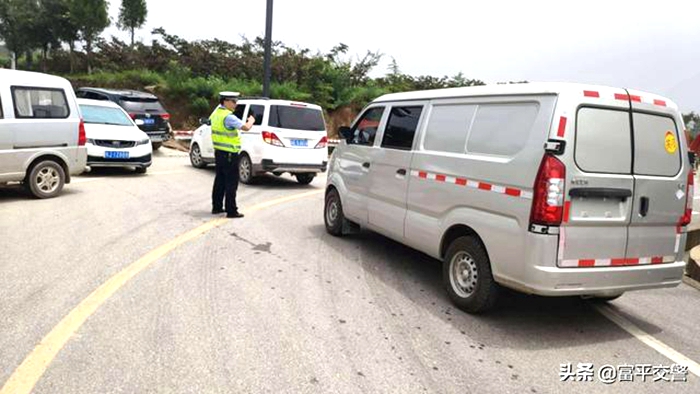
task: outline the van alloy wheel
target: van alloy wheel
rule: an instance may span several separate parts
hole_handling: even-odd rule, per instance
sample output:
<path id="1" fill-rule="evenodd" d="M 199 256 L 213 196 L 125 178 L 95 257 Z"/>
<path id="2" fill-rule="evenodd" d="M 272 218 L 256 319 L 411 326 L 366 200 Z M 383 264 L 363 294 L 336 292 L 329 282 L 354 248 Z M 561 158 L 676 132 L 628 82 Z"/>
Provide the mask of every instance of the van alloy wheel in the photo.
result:
<path id="1" fill-rule="evenodd" d="M 25 186 L 32 195 L 37 198 L 49 198 L 57 196 L 63 188 L 66 176 L 62 167 L 56 162 L 52 160 L 45 160 L 37 163 L 31 167 L 25 179 Z"/>
<path id="2" fill-rule="evenodd" d="M 466 298 L 472 295 L 478 283 L 478 268 L 474 259 L 467 252 L 460 252 L 455 254 L 450 263 L 450 282 L 455 292 L 462 297 Z"/>
<path id="3" fill-rule="evenodd" d="M 35 181 L 39 189 L 44 193 L 52 193 L 56 191 L 60 183 L 60 177 L 57 170 L 55 168 L 47 167 L 40 170 Z"/>

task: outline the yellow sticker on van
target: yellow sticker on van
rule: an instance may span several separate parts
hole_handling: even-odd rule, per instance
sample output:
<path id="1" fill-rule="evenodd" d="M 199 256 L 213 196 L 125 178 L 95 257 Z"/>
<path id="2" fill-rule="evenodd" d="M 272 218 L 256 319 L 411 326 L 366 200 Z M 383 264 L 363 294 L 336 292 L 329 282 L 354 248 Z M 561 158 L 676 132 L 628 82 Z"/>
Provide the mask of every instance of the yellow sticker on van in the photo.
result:
<path id="1" fill-rule="evenodd" d="M 670 131 L 668 131 L 665 136 L 665 147 L 666 151 L 670 154 L 675 154 L 678 148 L 678 143 L 674 134 Z"/>

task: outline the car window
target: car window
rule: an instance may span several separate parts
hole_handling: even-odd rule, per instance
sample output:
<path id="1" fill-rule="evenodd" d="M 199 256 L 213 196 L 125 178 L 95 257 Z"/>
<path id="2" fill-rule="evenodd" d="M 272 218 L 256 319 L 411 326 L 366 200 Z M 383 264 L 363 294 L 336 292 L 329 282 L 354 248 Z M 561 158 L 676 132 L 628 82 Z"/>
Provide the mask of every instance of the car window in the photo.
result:
<path id="1" fill-rule="evenodd" d="M 424 106 L 406 106 L 404 107 L 392 107 L 384 134 L 381 146 L 385 148 L 408 150 L 412 148 L 413 142 L 418 124 Z"/>
<path id="2" fill-rule="evenodd" d="M 91 99 L 96 100 L 100 100 L 104 101 L 108 100 L 107 96 L 98 93 L 92 92 L 84 92 L 83 98 Z"/>
<path id="3" fill-rule="evenodd" d="M 240 104 L 238 105 L 237 105 L 233 113 L 234 117 L 235 116 L 242 121 L 245 122 L 245 121 L 243 118 L 247 105 L 245 104 Z"/>
<path id="4" fill-rule="evenodd" d="M 679 138 L 678 129 L 672 117 L 634 112 L 633 116 L 634 134 L 634 173 L 639 175 L 662 176 L 675 176 L 681 169 L 681 150 L 678 145 Z"/>
<path id="5" fill-rule="evenodd" d="M 152 112 L 161 113 L 166 112 L 161 103 L 156 99 L 146 98 L 120 97 L 119 104 L 128 112 Z"/>
<path id="6" fill-rule="evenodd" d="M 307 107 L 303 104 L 293 105 L 272 105 L 270 108 L 269 126 L 274 127 L 308 131 L 325 131 L 325 124 L 321 110 Z"/>
<path id="7" fill-rule="evenodd" d="M 58 119 L 67 118 L 70 112 L 67 102 L 65 92 L 61 89 L 40 88 L 30 87 L 15 87 L 11 87 L 14 104 L 15 116 L 18 118 L 29 118 Z"/>
<path id="8" fill-rule="evenodd" d="M 470 130 L 467 145 L 467 152 L 472 153 L 513 157 L 524 148 L 530 136 L 531 131 L 539 113 L 539 104 L 532 102 L 517 103 L 483 104 L 479 105 Z"/>
<path id="9" fill-rule="evenodd" d="M 364 145 L 373 146 L 377 130 L 384 112 L 385 107 L 375 107 L 367 110 L 358 120 L 352 129 L 353 137 L 349 142 L 349 143 L 357 145 Z"/>
<path id="10" fill-rule="evenodd" d="M 580 169 L 587 172 L 600 173 L 630 174 L 631 170 L 632 151 L 631 136 L 630 112 L 619 110 L 583 107 L 578 110 L 575 139 L 575 161 Z M 663 144 L 658 147 L 663 148 Z"/>
<path id="11" fill-rule="evenodd" d="M 86 124 L 102 124 L 122 126 L 134 126 L 134 124 L 130 118 L 119 108 L 115 108 L 87 105 L 80 105 L 81 113 Z"/>
<path id="12" fill-rule="evenodd" d="M 255 121 L 254 125 L 261 125 L 262 123 L 265 111 L 265 106 L 261 105 L 251 105 L 250 108 L 249 116 L 253 116 L 255 119 Z"/>

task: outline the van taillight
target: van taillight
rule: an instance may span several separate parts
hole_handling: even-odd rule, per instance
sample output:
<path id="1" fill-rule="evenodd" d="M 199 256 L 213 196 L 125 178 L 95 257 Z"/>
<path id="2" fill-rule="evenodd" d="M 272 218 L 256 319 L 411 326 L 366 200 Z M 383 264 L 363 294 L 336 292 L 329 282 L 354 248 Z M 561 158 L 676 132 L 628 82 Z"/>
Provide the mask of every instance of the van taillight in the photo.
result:
<path id="1" fill-rule="evenodd" d="M 171 117 L 169 113 L 163 113 L 165 114 L 161 114 L 161 118 L 164 120 L 170 120 Z"/>
<path id="2" fill-rule="evenodd" d="M 533 200 L 530 218 L 530 224 L 549 226 L 559 226 L 562 221 L 564 209 L 564 187 L 566 176 L 566 170 L 564 164 L 555 157 L 549 154 L 545 154 L 540 165 L 533 189 Z"/>
<path id="3" fill-rule="evenodd" d="M 275 133 L 264 131 L 262 133 L 263 140 L 267 143 L 275 146 L 284 147 L 284 145 L 281 140 L 277 137 Z"/>
<path id="4" fill-rule="evenodd" d="M 681 218 L 679 222 L 679 226 L 686 226 L 690 224 L 692 217 L 693 206 L 694 192 L 694 170 L 691 168 L 689 172 L 686 187 L 686 204 L 684 214 Z"/>
<path id="5" fill-rule="evenodd" d="M 326 136 L 324 136 L 315 147 L 315 149 L 327 148 L 327 143 L 328 141 Z"/>
<path id="6" fill-rule="evenodd" d="M 79 129 L 78 146 L 84 146 L 86 143 L 87 137 L 86 139 L 85 125 L 83 120 L 81 118 L 79 125 Z"/>

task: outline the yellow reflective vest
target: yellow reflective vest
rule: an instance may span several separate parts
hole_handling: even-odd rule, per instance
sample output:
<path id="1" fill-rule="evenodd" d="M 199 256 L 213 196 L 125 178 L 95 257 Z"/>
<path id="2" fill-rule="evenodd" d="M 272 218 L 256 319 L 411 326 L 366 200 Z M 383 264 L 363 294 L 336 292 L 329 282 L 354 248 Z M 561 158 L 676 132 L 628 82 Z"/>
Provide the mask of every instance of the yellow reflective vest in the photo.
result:
<path id="1" fill-rule="evenodd" d="M 210 116 L 213 147 L 218 150 L 234 153 L 240 152 L 241 148 L 241 142 L 238 129 L 230 130 L 225 127 L 225 118 L 233 113 L 229 110 L 219 106 L 216 111 Z"/>

